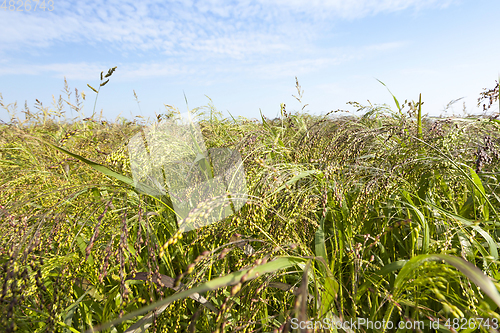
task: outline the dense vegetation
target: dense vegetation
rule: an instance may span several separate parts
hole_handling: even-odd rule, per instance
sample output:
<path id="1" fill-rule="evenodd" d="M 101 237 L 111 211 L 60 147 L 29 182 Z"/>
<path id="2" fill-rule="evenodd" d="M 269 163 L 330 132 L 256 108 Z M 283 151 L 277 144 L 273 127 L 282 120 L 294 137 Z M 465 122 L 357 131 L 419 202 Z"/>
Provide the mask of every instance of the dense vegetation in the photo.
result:
<path id="1" fill-rule="evenodd" d="M 303 112 L 289 113 L 282 104 L 280 117 L 274 120 L 223 119 L 213 105 L 194 110 L 208 148 L 227 147 L 241 152 L 248 190 L 247 202 L 239 211 L 221 221 L 180 234 L 167 196 L 158 198 L 146 194 L 130 186 L 131 175 L 126 141 L 148 124 L 143 119 L 106 121 L 97 116 L 66 120 L 63 108 L 68 106 L 81 115 L 83 95 L 66 87 L 67 99 L 61 98 L 51 111 L 38 102 L 36 113 L 25 107 L 25 119 L 18 118 L 12 105 L 0 104 L 12 115 L 12 121 L 0 125 L 0 310 L 0 326 L 8 332 L 74 332 L 99 330 L 113 332 L 286 332 L 294 330 L 292 319 L 346 321 L 364 318 L 372 321 L 399 322 L 424 321 L 428 333 L 430 323 L 439 319 L 442 332 L 453 331 L 453 318 L 485 318 L 491 327 L 500 319 L 498 239 L 500 235 L 500 121 L 492 117 L 459 117 L 432 119 L 422 115 L 422 101 L 397 104 L 396 112 L 385 105 L 354 104 L 361 116 L 313 116 Z M 498 85 L 481 96 L 487 110 L 498 97 Z M 178 112 L 172 108 L 157 120 L 164 121 Z M 385 330 L 360 327 L 357 332 L 377 332 Z M 302 93 L 297 81 L 299 102 Z"/>

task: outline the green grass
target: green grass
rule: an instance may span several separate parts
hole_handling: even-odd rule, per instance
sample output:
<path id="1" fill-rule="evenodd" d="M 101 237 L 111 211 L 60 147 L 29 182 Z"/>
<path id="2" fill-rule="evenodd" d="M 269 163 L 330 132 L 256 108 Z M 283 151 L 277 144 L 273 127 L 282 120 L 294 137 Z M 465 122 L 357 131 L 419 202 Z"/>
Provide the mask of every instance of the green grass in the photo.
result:
<path id="1" fill-rule="evenodd" d="M 171 106 L 153 122 L 142 119 L 106 121 L 95 114 L 98 92 L 92 117 L 83 119 L 81 95 L 77 90 L 73 97 L 66 83 L 66 99 L 61 98 L 51 110 L 38 102 L 35 113 L 25 107 L 23 120 L 13 105 L 0 104 L 13 118 L 0 126 L 0 265 L 1 269 L 0 324 L 8 332 L 142 332 L 293 332 L 293 320 L 350 320 L 365 319 L 375 322 L 440 321 L 442 333 L 454 331 L 444 325 L 449 318 L 488 318 L 492 324 L 500 319 L 498 238 L 500 234 L 499 120 L 492 117 L 472 117 L 432 119 L 423 114 L 422 95 L 417 102 L 400 103 L 395 96 L 396 112 L 386 105 L 363 105 L 351 102 L 363 116 L 312 116 L 303 111 L 291 113 L 281 104 L 281 117 L 276 120 L 224 119 L 211 102 L 207 107 L 194 109 L 208 149 L 222 147 L 239 150 L 243 161 L 249 198 L 241 210 L 223 220 L 195 230 L 179 233 L 169 194 L 155 197 L 134 189 L 126 143 L 140 130 L 179 112 Z M 489 108 L 498 96 L 498 85 L 479 99 Z M 101 75 L 101 87 L 107 83 L 115 68 Z M 75 119 L 66 119 L 64 106 L 79 114 Z M 358 332 L 378 332 L 384 329 L 359 328 Z M 461 332 L 490 331 L 485 327 L 474 330 L 457 329 Z M 297 80 L 298 101 L 302 103 L 303 94 Z"/>

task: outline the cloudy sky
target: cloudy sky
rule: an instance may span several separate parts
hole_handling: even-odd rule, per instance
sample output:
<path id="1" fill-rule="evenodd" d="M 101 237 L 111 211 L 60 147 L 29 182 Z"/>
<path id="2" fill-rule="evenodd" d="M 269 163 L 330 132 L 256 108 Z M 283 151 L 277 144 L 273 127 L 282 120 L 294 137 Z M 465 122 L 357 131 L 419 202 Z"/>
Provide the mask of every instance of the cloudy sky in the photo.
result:
<path id="1" fill-rule="evenodd" d="M 417 100 L 420 92 L 424 102 L 424 112 L 439 116 L 451 100 L 462 98 L 447 113 L 462 113 L 464 101 L 469 113 L 478 113 L 477 99 L 483 88 L 493 88 L 500 72 L 500 44 L 498 40 L 498 17 L 500 1 L 496 0 L 254 0 L 102 1 L 47 1 L 45 11 L 31 3 L 31 11 L 24 8 L 0 8 L 0 90 L 4 104 L 17 102 L 19 113 L 26 103 L 33 112 L 36 98 L 47 107 L 62 94 L 65 77 L 70 87 L 86 94 L 84 112 L 87 116 L 93 113 L 95 94 L 86 85 L 99 87 L 101 71 L 118 66 L 107 85 L 101 88 L 96 108 L 110 121 L 120 115 L 129 118 L 139 115 L 146 117 L 165 112 L 165 104 L 174 105 L 182 111 L 206 105 L 210 96 L 216 108 L 227 116 L 259 117 L 259 111 L 273 119 L 279 112 L 281 103 L 285 103 L 289 112 L 301 109 L 301 105 L 294 97 L 296 75 L 304 91 L 303 102 L 310 113 L 319 114 L 338 109 L 353 110 L 346 102 L 351 101 L 394 104 L 391 95 L 376 79 L 382 80 L 400 100 Z M 0 119 L 8 121 L 9 115 L 0 108 Z M 69 117 L 78 115 L 67 106 L 65 111 Z M 134 96 L 134 89 L 140 102 L 138 106 Z"/>

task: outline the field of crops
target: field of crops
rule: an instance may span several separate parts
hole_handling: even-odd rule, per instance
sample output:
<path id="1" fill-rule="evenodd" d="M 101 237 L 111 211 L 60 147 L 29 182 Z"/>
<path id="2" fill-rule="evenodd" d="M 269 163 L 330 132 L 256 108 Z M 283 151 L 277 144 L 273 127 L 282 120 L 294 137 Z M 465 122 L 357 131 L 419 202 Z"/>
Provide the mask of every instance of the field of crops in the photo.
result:
<path id="1" fill-rule="evenodd" d="M 213 105 L 192 110 L 207 149 L 226 148 L 241 154 L 246 193 L 232 193 L 232 197 L 245 203 L 220 220 L 182 233 L 169 191 L 154 195 L 138 188 L 134 182 L 127 143 L 135 134 L 173 119 L 178 111 L 172 108 L 153 121 L 117 119 L 109 122 L 97 116 L 66 120 L 65 106 L 80 114 L 82 109 L 82 95 L 66 88 L 67 95 L 50 110 L 39 103 L 36 111 L 16 112 L 11 105 L 0 104 L 13 118 L 0 126 L 0 326 L 4 332 L 314 332 L 410 332 L 414 329 L 396 329 L 399 323 L 424 322 L 423 332 L 431 332 L 431 325 L 437 321 L 440 332 L 496 332 L 500 319 L 500 264 L 498 251 L 500 230 L 500 121 L 493 117 L 456 117 L 432 119 L 423 115 L 422 101 L 399 103 L 395 97 L 396 106 L 351 104 L 359 111 L 355 117 L 338 112 L 316 117 L 302 111 L 290 112 L 282 105 L 279 119 L 223 118 Z M 384 327 L 336 328 L 312 324 L 360 321 L 384 322 Z M 486 109 L 498 100 L 498 86 L 482 94 Z M 203 207 L 197 207 L 198 218 L 208 217 Z M 297 81 L 298 99 L 302 93 Z"/>

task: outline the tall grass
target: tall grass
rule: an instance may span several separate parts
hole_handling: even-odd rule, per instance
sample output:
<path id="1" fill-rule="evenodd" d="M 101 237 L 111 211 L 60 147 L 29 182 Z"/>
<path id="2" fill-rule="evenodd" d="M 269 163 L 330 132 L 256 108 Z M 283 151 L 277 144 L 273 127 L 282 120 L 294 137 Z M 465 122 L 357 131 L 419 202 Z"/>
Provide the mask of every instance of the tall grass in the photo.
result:
<path id="1" fill-rule="evenodd" d="M 397 331 L 386 323 L 424 321 L 423 332 L 430 332 L 429 324 L 439 320 L 441 332 L 454 332 L 453 318 L 488 318 L 490 328 L 484 326 L 474 331 L 497 331 L 492 322 L 500 320 L 498 253 L 500 193 L 498 120 L 492 117 L 451 118 L 432 120 L 423 114 L 423 101 L 401 103 L 393 96 L 398 110 L 394 113 L 387 105 L 363 105 L 351 102 L 364 115 L 355 117 L 312 116 L 302 111 L 291 113 L 282 104 L 279 120 L 224 119 L 211 103 L 205 108 L 194 109 L 208 149 L 224 147 L 238 150 L 242 157 L 249 194 L 245 207 L 223 220 L 195 230 L 180 233 L 169 195 L 155 197 L 134 188 L 127 150 L 127 140 L 153 122 L 119 120 L 109 121 L 96 117 L 95 110 L 90 118 L 66 119 L 63 104 L 84 115 L 77 90 L 73 102 L 66 83 L 67 99 L 60 98 L 53 111 L 42 107 L 34 113 L 25 108 L 25 120 L 20 119 L 13 105 L 0 105 L 8 110 L 13 120 L 0 126 L 0 218 L 1 310 L 0 325 L 8 332 L 93 332 L 291 332 L 297 321 L 342 321 L 357 320 L 384 321 L 386 326 L 379 329 L 360 327 L 359 332 Z M 157 118 L 171 118 L 177 111 L 168 105 L 165 113 Z M 498 97 L 498 85 L 483 98 Z M 302 103 L 303 93 L 297 79 L 298 100 Z M 308 331 L 338 331 L 317 328 Z"/>

